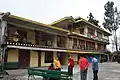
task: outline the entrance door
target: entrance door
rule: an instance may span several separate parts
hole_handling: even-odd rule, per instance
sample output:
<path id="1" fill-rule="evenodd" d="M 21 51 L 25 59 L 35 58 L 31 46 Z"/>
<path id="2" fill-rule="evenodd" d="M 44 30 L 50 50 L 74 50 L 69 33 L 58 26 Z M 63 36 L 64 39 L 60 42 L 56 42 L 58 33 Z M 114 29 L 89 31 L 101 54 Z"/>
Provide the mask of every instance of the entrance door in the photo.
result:
<path id="1" fill-rule="evenodd" d="M 19 64 L 20 68 L 25 68 L 29 67 L 30 61 L 30 50 L 26 50 L 20 49 L 19 52 Z"/>

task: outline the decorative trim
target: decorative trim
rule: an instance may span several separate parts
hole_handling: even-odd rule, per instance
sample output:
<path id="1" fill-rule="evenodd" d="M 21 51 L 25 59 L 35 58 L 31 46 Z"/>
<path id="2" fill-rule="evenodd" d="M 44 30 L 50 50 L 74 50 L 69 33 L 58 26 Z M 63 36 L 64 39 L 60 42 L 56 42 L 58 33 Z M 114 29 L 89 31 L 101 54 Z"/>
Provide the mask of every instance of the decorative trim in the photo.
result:
<path id="1" fill-rule="evenodd" d="M 66 50 L 53 49 L 45 48 L 41 48 L 31 47 L 19 46 L 11 45 L 6 46 L 9 48 L 16 48 L 23 49 L 34 50 L 47 51 L 55 51 L 62 52 L 66 52 Z"/>

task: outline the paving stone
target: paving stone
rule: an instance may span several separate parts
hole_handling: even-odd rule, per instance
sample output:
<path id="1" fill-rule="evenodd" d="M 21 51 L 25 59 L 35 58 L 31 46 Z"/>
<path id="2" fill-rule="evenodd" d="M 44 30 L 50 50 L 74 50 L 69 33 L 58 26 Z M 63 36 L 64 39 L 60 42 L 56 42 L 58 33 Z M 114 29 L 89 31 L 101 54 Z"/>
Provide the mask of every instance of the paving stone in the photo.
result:
<path id="1" fill-rule="evenodd" d="M 100 63 L 99 66 L 100 67 L 98 75 L 99 75 L 99 80 L 120 80 L 120 64 L 119 64 L 116 62 L 107 62 L 105 63 Z M 7 70 L 7 71 L 10 75 L 9 76 L 4 78 L 5 79 L 0 79 L 1 80 L 27 80 L 28 75 L 27 74 L 27 70 L 25 69 L 20 69 L 16 70 Z M 80 74 L 79 65 L 75 65 L 74 69 L 74 73 L 73 80 L 80 80 Z M 90 64 L 88 71 L 88 75 L 87 78 L 88 76 L 87 80 L 94 80 L 92 78 L 93 74 L 92 71 L 91 66 Z M 37 80 L 42 80 L 42 77 L 36 76 L 35 75 L 36 79 Z M 67 71 L 67 66 L 63 66 L 63 70 L 62 68 L 63 71 Z M 48 67 L 41 67 L 46 69 Z"/>

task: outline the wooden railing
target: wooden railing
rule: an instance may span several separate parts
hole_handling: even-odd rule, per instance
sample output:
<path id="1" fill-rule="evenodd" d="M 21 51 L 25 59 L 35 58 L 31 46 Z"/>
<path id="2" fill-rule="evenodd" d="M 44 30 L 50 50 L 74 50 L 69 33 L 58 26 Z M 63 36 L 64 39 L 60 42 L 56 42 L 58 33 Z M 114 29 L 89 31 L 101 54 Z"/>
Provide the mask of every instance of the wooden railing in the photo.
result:
<path id="1" fill-rule="evenodd" d="M 109 43 L 109 39 L 102 38 L 94 35 L 88 34 L 87 35 L 88 38 L 92 38 L 92 39 L 104 42 Z"/>
<path id="2" fill-rule="evenodd" d="M 88 47 L 90 46 L 86 47 L 83 45 L 79 45 L 77 46 L 73 46 L 72 49 L 77 50 L 82 50 L 87 51 L 91 51 L 104 52 L 106 50 L 104 49 L 97 49 L 93 47 Z"/>

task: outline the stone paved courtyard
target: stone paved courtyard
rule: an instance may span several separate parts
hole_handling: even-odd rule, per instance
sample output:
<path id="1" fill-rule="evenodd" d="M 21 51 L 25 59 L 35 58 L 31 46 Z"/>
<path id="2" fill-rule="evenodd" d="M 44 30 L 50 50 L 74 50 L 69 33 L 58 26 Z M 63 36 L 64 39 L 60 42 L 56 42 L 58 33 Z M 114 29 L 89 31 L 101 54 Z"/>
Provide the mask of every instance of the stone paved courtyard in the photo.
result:
<path id="1" fill-rule="evenodd" d="M 100 63 L 99 65 L 100 67 L 99 74 L 99 80 L 120 80 L 120 64 L 119 64 L 115 62 L 108 62 L 104 63 Z M 1 80 L 12 80 L 15 78 L 17 80 L 27 80 L 27 70 L 25 69 L 19 69 L 17 70 L 10 70 L 6 71 L 10 74 L 8 77 L 8 79 L 6 78 Z M 75 65 L 74 71 L 74 75 L 73 80 L 80 80 L 80 76 L 79 65 Z M 88 79 L 86 80 L 92 80 L 92 76 L 93 74 L 92 73 L 91 66 L 90 64 L 88 71 Z M 36 80 L 42 80 L 42 77 L 35 76 L 36 78 Z M 63 69 L 61 70 L 67 71 L 67 66 L 63 66 Z M 44 68 L 46 68 L 45 66 Z"/>

